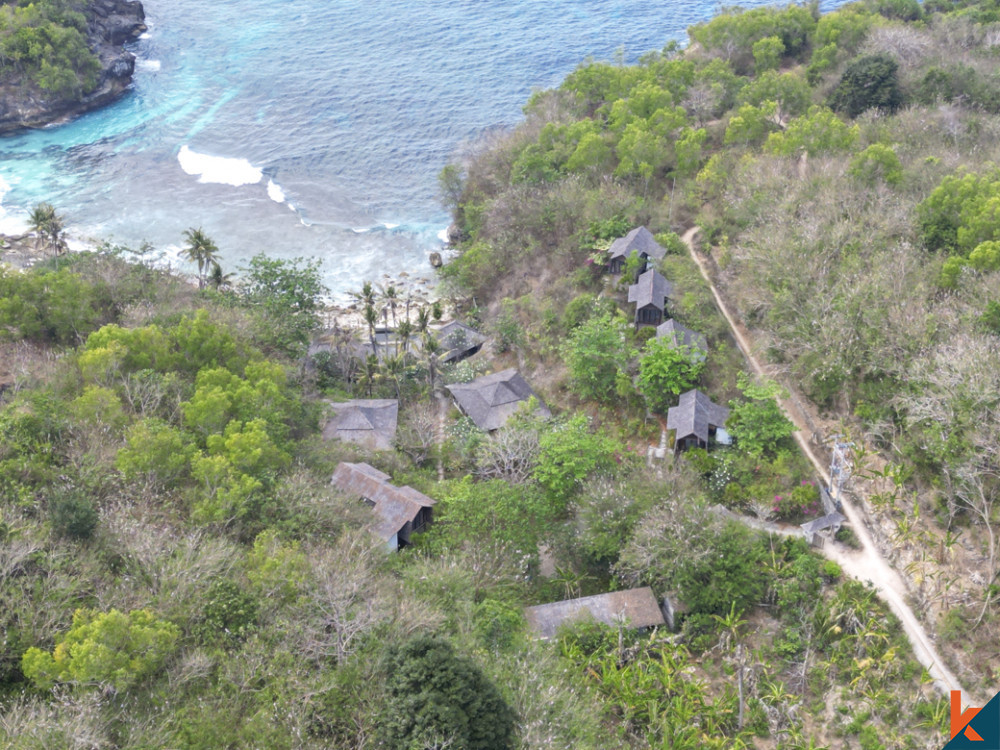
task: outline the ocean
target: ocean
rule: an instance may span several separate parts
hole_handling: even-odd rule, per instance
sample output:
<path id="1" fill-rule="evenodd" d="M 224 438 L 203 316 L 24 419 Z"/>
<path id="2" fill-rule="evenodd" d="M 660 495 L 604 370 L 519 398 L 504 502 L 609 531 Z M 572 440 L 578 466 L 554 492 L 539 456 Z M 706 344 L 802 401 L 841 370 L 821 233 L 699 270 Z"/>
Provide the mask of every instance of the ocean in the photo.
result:
<path id="1" fill-rule="evenodd" d="M 149 31 L 131 47 L 138 58 L 133 89 L 118 102 L 65 124 L 0 138 L 0 232 L 22 231 L 25 212 L 42 200 L 54 204 L 74 236 L 148 249 L 148 257 L 184 269 L 178 255 L 184 229 L 201 226 L 218 244 L 224 270 L 233 271 L 258 251 L 280 258 L 319 258 L 324 279 L 335 298 L 390 275 L 429 276 L 428 254 L 440 248 L 449 217 L 438 201 L 437 174 L 451 159 L 467 150 L 488 130 L 515 126 L 533 89 L 553 87 L 586 58 L 630 61 L 673 40 L 686 41 L 686 27 L 711 16 L 717 4 L 690 0 L 656 3 L 620 0 L 425 0 L 416 3 L 387 0 L 221 0 L 212 4 L 192 0 L 144 0 Z M 842 3 L 821 3 L 826 11 Z"/>

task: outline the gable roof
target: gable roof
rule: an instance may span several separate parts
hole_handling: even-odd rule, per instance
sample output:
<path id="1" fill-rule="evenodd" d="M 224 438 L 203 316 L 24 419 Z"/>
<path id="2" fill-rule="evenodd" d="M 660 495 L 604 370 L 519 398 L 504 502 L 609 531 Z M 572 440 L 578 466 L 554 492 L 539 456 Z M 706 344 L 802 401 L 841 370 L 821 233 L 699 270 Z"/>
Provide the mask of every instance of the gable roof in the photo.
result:
<path id="1" fill-rule="evenodd" d="M 834 512 L 800 525 L 808 539 L 817 532 L 843 524 L 847 520 L 845 516 L 838 512 Z"/>
<path id="2" fill-rule="evenodd" d="M 486 341 L 486 337 L 471 327 L 458 321 L 452 321 L 441 326 L 437 331 L 436 337 L 446 350 L 441 358 L 441 362 L 448 362 L 452 360 L 461 358 L 465 353 L 475 351 Z"/>
<path id="3" fill-rule="evenodd" d="M 660 324 L 656 329 L 656 338 L 668 338 L 674 347 L 683 346 L 691 348 L 696 354 L 697 360 L 702 361 L 706 359 L 708 350 L 706 337 L 680 324 L 675 320 L 671 318 Z"/>
<path id="4" fill-rule="evenodd" d="M 630 286 L 628 292 L 628 302 L 635 302 L 638 309 L 651 304 L 661 310 L 665 307 L 665 299 L 673 294 L 673 285 L 656 270 L 650 269 L 639 276 L 636 284 Z"/>
<path id="5" fill-rule="evenodd" d="M 677 406 L 668 409 L 667 420 L 667 430 L 672 429 L 676 431 L 675 442 L 690 436 L 695 436 L 700 440 L 707 443 L 709 438 L 709 428 L 723 426 L 729 415 L 729 409 L 716 404 L 706 395 L 695 388 L 681 395 Z"/>
<path id="6" fill-rule="evenodd" d="M 630 231 L 623 237 L 616 239 L 608 249 L 609 260 L 621 257 L 628 258 L 633 251 L 642 256 L 650 257 L 658 260 L 663 258 L 666 253 L 665 249 L 657 243 L 653 236 L 646 227 L 640 226 Z"/>
<path id="7" fill-rule="evenodd" d="M 655 596 L 649 587 L 634 589 L 568 600 L 526 608 L 525 614 L 529 627 L 543 639 L 553 638 L 560 626 L 569 622 L 591 619 L 611 626 L 626 621 L 631 628 L 642 628 L 665 624 L 665 619 Z"/>
<path id="8" fill-rule="evenodd" d="M 462 410 L 481 429 L 489 431 L 502 427 L 517 410 L 520 404 L 533 396 L 537 397 L 516 369 L 511 368 L 493 374 L 478 378 L 468 383 L 459 383 L 446 386 L 449 390 Z M 540 399 L 538 413 L 544 416 L 551 416 L 549 410 Z"/>
<path id="9" fill-rule="evenodd" d="M 428 508 L 434 505 L 435 501 L 422 493 L 409 486 L 398 487 L 388 482 L 390 476 L 365 463 L 352 463 L 342 462 L 337 467 L 330 483 L 347 494 L 360 497 L 372 503 L 376 519 L 373 530 L 379 538 L 388 541 L 409 523 L 413 521 L 422 508 Z"/>
<path id="10" fill-rule="evenodd" d="M 380 486 L 388 481 L 391 477 L 366 463 L 353 463 L 341 462 L 337 467 L 332 477 L 331 483 L 346 494 L 368 499 L 374 496 L 379 490 Z"/>
<path id="11" fill-rule="evenodd" d="M 328 404 L 334 413 L 324 427 L 323 436 L 324 440 L 337 439 L 363 445 L 374 450 L 391 450 L 396 431 L 398 416 L 398 401 L 393 399 L 368 399 Z"/>

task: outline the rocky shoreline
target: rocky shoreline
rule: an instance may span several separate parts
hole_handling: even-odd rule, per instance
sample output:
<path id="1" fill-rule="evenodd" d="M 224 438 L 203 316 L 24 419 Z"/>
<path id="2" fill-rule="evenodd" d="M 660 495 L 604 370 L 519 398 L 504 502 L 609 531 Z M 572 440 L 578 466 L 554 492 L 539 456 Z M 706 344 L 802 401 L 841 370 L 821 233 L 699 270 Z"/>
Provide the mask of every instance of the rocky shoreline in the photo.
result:
<path id="1" fill-rule="evenodd" d="M 135 66 L 135 56 L 124 48 L 125 44 L 137 38 L 146 30 L 144 9 L 141 2 L 133 0 L 91 0 L 85 12 L 88 20 L 87 35 L 88 44 L 100 61 L 101 71 L 95 89 L 82 97 L 64 97 L 48 94 L 30 86 L 8 85 L 0 88 L 0 134 L 27 128 L 36 128 L 72 118 L 91 110 L 107 105 L 121 96 L 131 84 Z"/>

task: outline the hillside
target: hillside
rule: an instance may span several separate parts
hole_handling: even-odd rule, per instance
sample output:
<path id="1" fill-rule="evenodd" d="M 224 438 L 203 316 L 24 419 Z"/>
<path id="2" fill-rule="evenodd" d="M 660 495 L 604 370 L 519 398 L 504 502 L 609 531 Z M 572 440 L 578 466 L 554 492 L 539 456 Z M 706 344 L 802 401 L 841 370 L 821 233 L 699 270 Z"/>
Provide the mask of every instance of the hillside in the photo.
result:
<path id="1" fill-rule="evenodd" d="M 433 300 L 403 281 L 359 282 L 351 316 L 324 309 L 316 263 L 255 257 L 231 276 L 219 266 L 215 244 L 198 229 L 185 232 L 185 252 L 199 268 L 197 283 L 136 263 L 124 247 L 48 258 L 25 270 L 0 269 L 0 746 L 19 748 L 261 747 L 276 748 L 940 748 L 948 738 L 948 699 L 913 649 L 912 633 L 925 631 L 973 706 L 993 695 L 997 661 L 996 530 L 1000 275 L 992 201 L 999 84 L 993 58 L 1000 16 L 989 4 L 868 0 L 820 17 L 810 6 L 724 13 L 634 67 L 585 62 L 557 89 L 534 94 L 518 129 L 495 135 L 440 176 L 459 240 Z M 803 445 L 825 465 L 835 436 L 850 447 L 845 519 L 833 512 Z M 905 584 L 890 606 L 865 579 L 886 559 Z M 801 526 L 834 517 L 814 548 Z M 37 242 L 59 252 L 58 230 Z M 801 438 L 778 404 L 794 408 Z M 585 608 L 595 619 L 561 619 Z"/>

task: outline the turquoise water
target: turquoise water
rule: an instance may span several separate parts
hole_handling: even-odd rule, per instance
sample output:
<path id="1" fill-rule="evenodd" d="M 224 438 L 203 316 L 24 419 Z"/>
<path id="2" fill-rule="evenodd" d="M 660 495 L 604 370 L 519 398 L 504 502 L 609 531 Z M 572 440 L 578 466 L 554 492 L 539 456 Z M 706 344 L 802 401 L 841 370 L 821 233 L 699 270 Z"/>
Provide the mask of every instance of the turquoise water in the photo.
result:
<path id="1" fill-rule="evenodd" d="M 55 203 L 76 235 L 104 238 L 136 247 L 147 241 L 172 263 L 185 228 L 201 226 L 217 241 L 225 267 L 231 270 L 253 254 L 320 257 L 325 280 L 336 294 L 388 273 L 427 274 L 427 254 L 440 248 L 439 234 L 450 220 L 437 201 L 437 173 L 454 155 L 488 129 L 514 125 L 531 90 L 557 85 L 585 57 L 609 60 L 622 48 L 627 62 L 684 35 L 687 26 L 710 16 L 715 4 L 691 1 L 658 3 L 604 0 L 460 0 L 411 2 L 336 0 L 232 0 L 208 3 L 185 0 L 144 0 L 150 32 L 133 45 L 139 59 L 133 91 L 111 106 L 61 126 L 0 138 L 0 171 L 4 225 L 11 225 L 39 200 Z"/>

